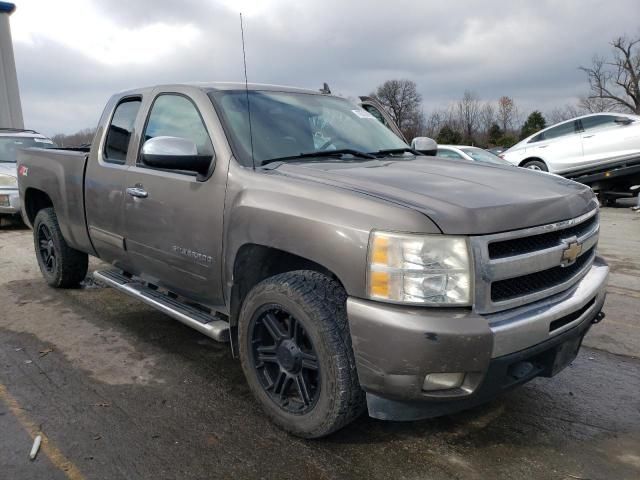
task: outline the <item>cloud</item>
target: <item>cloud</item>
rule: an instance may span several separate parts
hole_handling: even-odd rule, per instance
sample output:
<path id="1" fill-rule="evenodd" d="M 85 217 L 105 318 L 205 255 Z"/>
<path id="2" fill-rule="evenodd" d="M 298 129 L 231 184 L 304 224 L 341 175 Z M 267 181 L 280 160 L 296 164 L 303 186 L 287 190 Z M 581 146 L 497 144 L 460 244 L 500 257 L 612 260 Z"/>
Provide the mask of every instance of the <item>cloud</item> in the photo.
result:
<path id="1" fill-rule="evenodd" d="M 638 34 L 637 19 L 640 15 L 638 0 L 621 0 L 614 6 L 603 0 L 484 1 L 416 2 L 401 0 L 386 2 L 324 0 L 320 2 L 288 0 L 224 0 L 216 2 L 154 0 L 129 0 L 91 1 L 69 0 L 62 9 L 59 3 L 34 0 L 20 4 L 11 18 L 24 114 L 28 126 L 49 134 L 74 131 L 95 124 L 106 99 L 116 91 L 145 85 L 189 81 L 241 80 L 243 74 L 238 11 L 244 9 L 249 81 L 317 88 L 326 80 L 334 91 L 349 96 L 368 93 L 388 78 L 410 78 L 418 84 L 426 112 L 459 98 L 467 88 L 485 99 L 495 99 L 504 94 L 513 96 L 523 112 L 536 108 L 546 111 L 574 100 L 586 92 L 586 81 L 578 66 L 589 63 L 593 54 L 608 54 L 610 40 L 619 34 Z"/>

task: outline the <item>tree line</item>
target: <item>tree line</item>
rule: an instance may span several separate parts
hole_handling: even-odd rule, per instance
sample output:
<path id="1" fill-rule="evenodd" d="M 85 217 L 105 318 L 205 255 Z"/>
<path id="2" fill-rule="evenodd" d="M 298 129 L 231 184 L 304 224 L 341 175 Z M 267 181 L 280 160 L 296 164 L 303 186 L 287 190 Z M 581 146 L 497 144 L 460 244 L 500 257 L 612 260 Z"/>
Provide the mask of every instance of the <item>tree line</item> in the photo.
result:
<path id="1" fill-rule="evenodd" d="M 591 66 L 579 68 L 586 74 L 589 90 L 577 103 L 556 107 L 545 115 L 536 109 L 525 117 L 511 96 L 503 96 L 495 100 L 484 101 L 473 91 L 465 91 L 460 99 L 443 108 L 424 114 L 421 96 L 415 83 L 407 79 L 397 79 L 385 81 L 370 95 L 378 100 L 395 121 L 407 139 L 422 136 L 432 137 L 440 144 L 466 144 L 487 147 L 499 146 L 508 147 L 549 125 L 589 113 L 608 112 L 622 112 L 640 114 L 640 37 L 632 39 L 622 36 L 611 42 L 612 53 L 610 58 L 593 57 Z"/>

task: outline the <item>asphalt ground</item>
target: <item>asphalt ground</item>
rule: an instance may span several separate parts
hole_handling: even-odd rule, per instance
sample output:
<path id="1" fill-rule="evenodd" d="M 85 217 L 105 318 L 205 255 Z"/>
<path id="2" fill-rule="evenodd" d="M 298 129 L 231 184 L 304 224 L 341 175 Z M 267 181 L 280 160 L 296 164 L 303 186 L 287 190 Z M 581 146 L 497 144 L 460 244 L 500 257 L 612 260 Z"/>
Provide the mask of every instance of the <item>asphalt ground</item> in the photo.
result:
<path id="1" fill-rule="evenodd" d="M 303 441 L 278 430 L 264 417 L 246 385 L 239 363 L 233 359 L 227 345 L 219 344 L 135 300 L 89 282 L 77 290 L 52 290 L 42 280 L 34 256 L 31 232 L 21 225 L 0 227 L 0 479 L 200 479 L 204 478 L 435 479 L 639 479 L 640 471 L 640 214 L 622 208 L 602 210 L 600 252 L 612 266 L 605 321 L 592 328 L 576 361 L 556 377 L 537 379 L 486 405 L 453 415 L 415 423 L 388 423 L 364 417 L 327 439 Z M 34 435 L 43 435 L 43 444 L 35 461 L 28 460 Z M 91 269 L 102 267 L 92 260 Z"/>

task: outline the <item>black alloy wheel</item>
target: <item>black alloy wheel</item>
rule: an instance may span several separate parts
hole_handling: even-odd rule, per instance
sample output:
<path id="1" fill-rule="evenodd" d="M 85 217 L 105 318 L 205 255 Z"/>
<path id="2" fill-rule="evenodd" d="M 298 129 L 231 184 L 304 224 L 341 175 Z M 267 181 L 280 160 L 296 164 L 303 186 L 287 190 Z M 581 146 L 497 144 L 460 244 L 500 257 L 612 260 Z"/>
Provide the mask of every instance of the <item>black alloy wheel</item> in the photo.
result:
<path id="1" fill-rule="evenodd" d="M 48 273 L 54 273 L 56 266 L 56 256 L 54 243 L 52 235 L 46 224 L 40 224 L 37 233 L 37 238 L 39 247 L 39 251 L 42 261 L 43 266 Z"/>
<path id="2" fill-rule="evenodd" d="M 58 288 L 74 288 L 85 278 L 88 268 L 88 255 L 69 246 L 62 234 L 54 209 L 50 207 L 39 210 L 33 221 L 33 232 L 34 248 L 39 267 L 44 278 L 51 287 Z"/>
<path id="3" fill-rule="evenodd" d="M 313 409 L 320 395 L 321 373 L 317 355 L 312 342 L 303 325 L 280 305 L 266 305 L 257 312 L 250 326 L 251 351 L 252 361 L 261 385 L 272 401 L 287 413 L 304 414 Z"/>

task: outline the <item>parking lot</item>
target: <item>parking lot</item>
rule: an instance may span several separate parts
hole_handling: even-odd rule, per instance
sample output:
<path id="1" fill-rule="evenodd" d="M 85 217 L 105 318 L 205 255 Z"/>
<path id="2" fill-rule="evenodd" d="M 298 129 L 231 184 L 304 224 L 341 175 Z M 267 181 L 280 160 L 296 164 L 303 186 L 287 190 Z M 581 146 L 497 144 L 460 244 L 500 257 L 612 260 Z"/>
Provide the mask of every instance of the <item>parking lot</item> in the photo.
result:
<path id="1" fill-rule="evenodd" d="M 227 345 L 216 343 L 139 302 L 90 282 L 78 290 L 52 290 L 44 284 L 35 260 L 30 231 L 21 226 L 0 228 L 0 478 L 41 479 L 73 478 L 356 478 L 433 479 L 472 478 L 640 479 L 640 215 L 620 207 L 602 210 L 600 252 L 610 263 L 611 273 L 605 321 L 592 329 L 578 358 L 569 368 L 553 379 L 537 379 L 486 406 L 438 419 L 407 424 L 379 422 L 365 417 L 327 439 L 306 442 L 279 431 L 261 414 Z M 28 459 L 33 435 L 43 433 L 43 444 L 35 462 Z"/>

